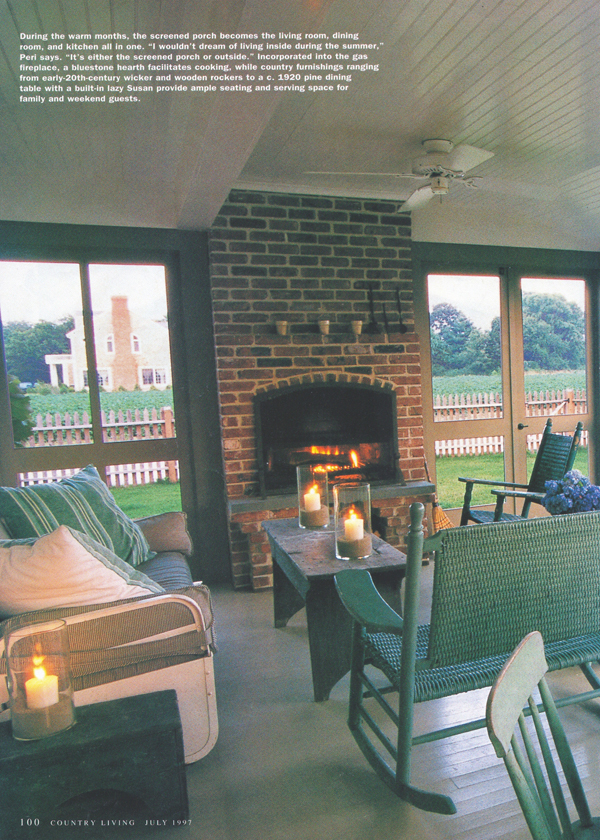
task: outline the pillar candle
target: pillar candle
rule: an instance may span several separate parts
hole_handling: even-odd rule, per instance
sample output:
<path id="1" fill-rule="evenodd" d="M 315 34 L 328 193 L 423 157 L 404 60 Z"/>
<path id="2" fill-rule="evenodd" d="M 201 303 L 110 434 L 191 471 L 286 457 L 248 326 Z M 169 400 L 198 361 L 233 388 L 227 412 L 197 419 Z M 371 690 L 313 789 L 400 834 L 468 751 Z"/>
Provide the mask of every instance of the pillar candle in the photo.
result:
<path id="1" fill-rule="evenodd" d="M 348 518 L 345 520 L 344 525 L 345 539 L 350 542 L 351 542 L 363 539 L 364 535 L 364 520 L 357 516 L 356 510 L 351 510 Z"/>
<path id="2" fill-rule="evenodd" d="M 305 495 L 304 493 L 304 507 L 307 512 L 311 512 L 319 510 L 321 506 L 320 495 L 317 491 L 317 485 L 313 485 Z"/>
<path id="3" fill-rule="evenodd" d="M 53 705 L 59 702 L 58 679 L 57 675 L 46 675 L 44 668 L 36 668 L 34 671 L 35 676 L 26 681 L 25 687 L 27 707 L 30 709 L 42 709 Z"/>

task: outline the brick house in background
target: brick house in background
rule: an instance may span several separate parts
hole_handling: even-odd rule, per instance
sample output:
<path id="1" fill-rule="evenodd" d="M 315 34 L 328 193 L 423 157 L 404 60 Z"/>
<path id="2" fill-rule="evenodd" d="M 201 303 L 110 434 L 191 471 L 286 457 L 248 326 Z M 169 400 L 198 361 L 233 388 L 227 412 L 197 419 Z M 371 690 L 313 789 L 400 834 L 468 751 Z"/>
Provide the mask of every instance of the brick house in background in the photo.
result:
<path id="1" fill-rule="evenodd" d="M 167 320 L 155 320 L 139 316 L 130 310 L 127 296 L 112 296 L 110 311 L 94 313 L 94 324 L 97 366 L 100 386 L 106 391 L 139 389 L 146 390 L 153 388 L 161 390 L 171 386 L 171 366 Z M 67 335 L 71 348 L 70 354 L 53 354 L 44 357 L 50 368 L 51 385 L 67 384 L 78 391 L 87 387 L 87 366 L 82 313 L 74 315 L 75 327 Z"/>

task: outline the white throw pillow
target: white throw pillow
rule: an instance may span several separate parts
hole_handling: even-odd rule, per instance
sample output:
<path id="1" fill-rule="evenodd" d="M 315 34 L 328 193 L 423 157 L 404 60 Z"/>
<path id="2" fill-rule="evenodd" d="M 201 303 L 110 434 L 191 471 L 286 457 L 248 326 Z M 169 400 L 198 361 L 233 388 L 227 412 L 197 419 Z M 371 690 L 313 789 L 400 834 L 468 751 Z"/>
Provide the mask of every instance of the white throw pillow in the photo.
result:
<path id="1" fill-rule="evenodd" d="M 62 524 L 54 531 L 26 544 L 0 544 L 0 615 L 8 616 L 40 609 L 96 604 L 164 592 L 163 588 L 106 548 L 85 535 Z"/>

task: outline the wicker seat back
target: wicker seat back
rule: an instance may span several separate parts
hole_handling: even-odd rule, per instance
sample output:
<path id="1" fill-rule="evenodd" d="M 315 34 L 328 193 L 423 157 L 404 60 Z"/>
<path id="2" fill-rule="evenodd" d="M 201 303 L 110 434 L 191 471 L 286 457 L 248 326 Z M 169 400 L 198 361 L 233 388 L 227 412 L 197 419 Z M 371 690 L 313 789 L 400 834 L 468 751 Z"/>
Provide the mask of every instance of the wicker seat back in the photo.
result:
<path id="1" fill-rule="evenodd" d="M 540 631 L 547 643 L 600 632 L 600 510 L 595 512 L 477 526 L 475 534 L 472 527 L 450 529 L 444 533 L 436 559 L 428 660 L 432 666 L 450 665 L 510 652 L 526 634 L 534 630 Z"/>
<path id="2" fill-rule="evenodd" d="M 560 480 L 572 466 L 581 435 L 580 423 L 573 437 L 548 431 L 544 435 L 544 446 L 540 448 L 534 463 L 528 485 L 528 491 L 545 494 L 545 482 L 549 480 Z"/>
<path id="3" fill-rule="evenodd" d="M 552 432 L 552 418 L 548 418 L 541 438 L 529 481 L 527 485 L 503 480 L 459 477 L 459 481 L 465 483 L 465 490 L 460 525 L 466 525 L 471 521 L 482 524 L 528 518 L 532 504 L 541 505 L 541 500 L 545 492 L 546 481 L 562 479 L 567 472 L 572 469 L 581 439 L 583 427 L 581 421 L 577 423 L 573 435 Z M 474 485 L 487 486 L 491 492 L 490 503 L 495 499 L 495 509 L 491 511 L 478 507 L 471 507 Z M 516 502 L 522 499 L 522 508 L 519 514 L 505 512 L 504 507 L 507 498 L 511 498 Z"/>

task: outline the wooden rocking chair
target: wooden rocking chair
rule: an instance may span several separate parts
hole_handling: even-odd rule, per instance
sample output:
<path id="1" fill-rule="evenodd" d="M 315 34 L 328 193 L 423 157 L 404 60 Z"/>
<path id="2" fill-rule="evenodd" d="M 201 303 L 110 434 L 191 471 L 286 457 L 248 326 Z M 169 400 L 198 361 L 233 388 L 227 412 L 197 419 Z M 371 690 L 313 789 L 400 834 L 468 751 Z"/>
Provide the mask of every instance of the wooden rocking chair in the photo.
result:
<path id="1" fill-rule="evenodd" d="M 497 755 L 503 759 L 530 831 L 534 840 L 561 840 L 566 837 L 593 840 L 600 838 L 600 819 L 592 817 L 578 771 L 553 699 L 544 677 L 548 669 L 545 657 L 543 636 L 535 630 L 526 636 L 514 651 L 493 685 L 487 702 L 486 719 L 488 733 Z M 543 721 L 544 716 L 571 798 L 579 819 L 572 825 L 566 801 Z M 540 708 L 532 695 L 537 687 L 541 698 Z M 527 725 L 526 714 L 531 716 L 533 725 Z"/>
<path id="2" fill-rule="evenodd" d="M 549 417 L 545 426 L 528 485 L 500 481 L 458 477 L 460 481 L 466 484 L 460 525 L 467 525 L 470 520 L 478 524 L 528 518 L 532 503 L 540 504 L 545 492 L 545 482 L 551 480 L 559 480 L 572 468 L 577 450 L 581 439 L 582 423 L 578 422 L 573 436 L 552 432 L 552 421 Z M 474 484 L 492 487 L 502 487 L 507 489 L 499 490 L 491 489 L 491 493 L 496 496 L 496 506 L 494 512 L 471 508 L 471 501 Z M 523 499 L 523 506 L 520 514 L 510 514 L 503 511 L 504 502 L 507 497 Z"/>

